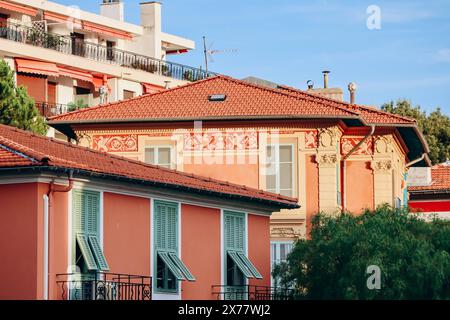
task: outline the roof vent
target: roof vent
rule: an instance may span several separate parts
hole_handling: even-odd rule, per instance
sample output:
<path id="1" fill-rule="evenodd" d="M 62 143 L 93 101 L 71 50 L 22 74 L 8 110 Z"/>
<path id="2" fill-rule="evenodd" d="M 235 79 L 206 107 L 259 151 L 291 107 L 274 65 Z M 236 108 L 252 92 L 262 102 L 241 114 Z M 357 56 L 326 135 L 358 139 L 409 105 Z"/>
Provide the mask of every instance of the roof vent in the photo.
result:
<path id="1" fill-rule="evenodd" d="M 210 95 L 208 98 L 209 101 L 214 102 L 221 102 L 226 100 L 227 96 L 224 94 L 213 94 L 215 95 Z"/>

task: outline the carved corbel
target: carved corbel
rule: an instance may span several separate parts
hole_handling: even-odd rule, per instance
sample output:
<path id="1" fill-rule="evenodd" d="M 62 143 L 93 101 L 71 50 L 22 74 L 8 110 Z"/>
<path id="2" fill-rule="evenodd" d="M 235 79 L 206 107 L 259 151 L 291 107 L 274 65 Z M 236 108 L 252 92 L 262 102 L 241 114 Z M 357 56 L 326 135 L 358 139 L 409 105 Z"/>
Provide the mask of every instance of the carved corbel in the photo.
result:
<path id="1" fill-rule="evenodd" d="M 379 160 L 377 161 L 372 161 L 371 163 L 371 167 L 374 172 L 381 173 L 387 173 L 391 171 L 392 169 L 392 161 L 390 160 Z"/>

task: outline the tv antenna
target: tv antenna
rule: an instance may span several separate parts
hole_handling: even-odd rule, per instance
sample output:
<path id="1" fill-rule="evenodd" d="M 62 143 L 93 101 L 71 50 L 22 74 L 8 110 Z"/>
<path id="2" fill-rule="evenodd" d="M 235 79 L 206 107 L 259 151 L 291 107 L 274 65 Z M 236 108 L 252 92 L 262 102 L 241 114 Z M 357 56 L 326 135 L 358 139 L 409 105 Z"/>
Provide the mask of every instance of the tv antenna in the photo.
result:
<path id="1" fill-rule="evenodd" d="M 229 49 L 221 50 L 213 49 L 214 42 L 213 42 L 207 47 L 206 37 L 204 36 L 203 35 L 203 40 L 204 54 L 205 64 L 206 74 L 208 74 L 209 68 L 209 62 L 214 62 L 213 56 L 217 54 L 232 53 L 234 53 L 238 51 L 235 49 Z"/>

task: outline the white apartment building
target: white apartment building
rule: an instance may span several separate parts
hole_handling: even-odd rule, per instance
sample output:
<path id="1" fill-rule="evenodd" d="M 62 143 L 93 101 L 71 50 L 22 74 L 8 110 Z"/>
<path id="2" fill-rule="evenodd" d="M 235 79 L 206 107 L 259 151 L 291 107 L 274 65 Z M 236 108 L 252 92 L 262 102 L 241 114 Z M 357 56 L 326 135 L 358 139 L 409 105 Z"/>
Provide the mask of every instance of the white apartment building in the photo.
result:
<path id="1" fill-rule="evenodd" d="M 200 69 L 169 62 L 165 59 L 171 55 L 185 53 L 195 48 L 195 43 L 188 39 L 165 33 L 161 29 L 161 2 L 145 2 L 140 4 L 141 25 L 137 25 L 124 22 L 124 3 L 120 0 L 104 0 L 100 7 L 100 14 L 96 14 L 44 0 L 8 0 L 0 2 L 0 57 L 7 61 L 15 71 L 17 84 L 27 87 L 29 95 L 34 98 L 37 106 L 45 116 L 63 113 L 70 109 L 69 104 L 82 100 L 81 104 L 90 106 L 121 100 L 178 86 L 185 83 L 205 78 L 207 73 Z"/>

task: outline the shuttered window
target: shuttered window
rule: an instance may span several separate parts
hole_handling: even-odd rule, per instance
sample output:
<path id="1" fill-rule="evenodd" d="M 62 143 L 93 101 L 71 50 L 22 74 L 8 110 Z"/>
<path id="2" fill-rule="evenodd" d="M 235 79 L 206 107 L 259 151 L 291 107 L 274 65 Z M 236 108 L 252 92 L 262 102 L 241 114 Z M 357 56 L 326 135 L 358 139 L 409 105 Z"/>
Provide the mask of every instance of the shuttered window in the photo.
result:
<path id="1" fill-rule="evenodd" d="M 177 292 L 178 288 L 177 281 L 195 281 L 195 278 L 186 266 L 178 256 L 178 241 L 179 225 L 178 204 L 164 201 L 154 201 L 154 219 L 155 223 L 154 230 L 156 277 L 156 289 L 163 292 Z"/>
<path id="2" fill-rule="evenodd" d="M 96 192 L 81 190 L 73 190 L 73 205 L 73 234 L 76 245 L 75 250 L 75 264 L 80 267 L 81 272 L 92 271 L 108 271 L 109 267 L 101 247 L 99 239 L 100 234 L 100 193 Z"/>
<path id="3" fill-rule="evenodd" d="M 226 285 L 241 285 L 243 282 L 241 277 L 250 278 L 263 279 L 260 273 L 246 255 L 245 240 L 246 233 L 247 233 L 245 225 L 245 214 L 236 212 L 224 211 L 224 248 L 227 258 L 225 267 L 227 271 Z"/>

